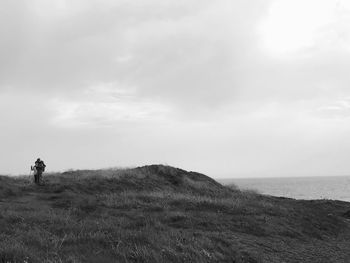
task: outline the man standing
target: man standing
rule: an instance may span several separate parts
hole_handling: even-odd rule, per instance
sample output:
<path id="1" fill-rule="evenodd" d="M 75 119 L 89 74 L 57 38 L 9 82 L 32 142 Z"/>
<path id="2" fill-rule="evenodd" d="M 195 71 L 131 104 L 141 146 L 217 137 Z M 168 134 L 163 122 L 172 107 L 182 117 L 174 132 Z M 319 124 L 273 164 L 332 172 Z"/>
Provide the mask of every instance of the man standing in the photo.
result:
<path id="1" fill-rule="evenodd" d="M 34 172 L 34 182 L 37 184 L 41 184 L 42 180 L 42 174 L 45 170 L 46 165 L 45 164 L 40 158 L 38 158 L 35 163 L 34 168 L 32 165 L 31 170 L 35 171 Z"/>

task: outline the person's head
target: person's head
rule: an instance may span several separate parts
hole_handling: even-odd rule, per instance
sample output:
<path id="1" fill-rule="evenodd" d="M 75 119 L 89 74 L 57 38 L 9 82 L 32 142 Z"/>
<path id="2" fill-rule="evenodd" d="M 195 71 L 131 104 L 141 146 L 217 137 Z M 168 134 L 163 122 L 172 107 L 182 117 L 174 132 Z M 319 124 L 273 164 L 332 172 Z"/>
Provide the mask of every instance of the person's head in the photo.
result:
<path id="1" fill-rule="evenodd" d="M 40 158 L 37 158 L 38 163 L 40 160 Z"/>

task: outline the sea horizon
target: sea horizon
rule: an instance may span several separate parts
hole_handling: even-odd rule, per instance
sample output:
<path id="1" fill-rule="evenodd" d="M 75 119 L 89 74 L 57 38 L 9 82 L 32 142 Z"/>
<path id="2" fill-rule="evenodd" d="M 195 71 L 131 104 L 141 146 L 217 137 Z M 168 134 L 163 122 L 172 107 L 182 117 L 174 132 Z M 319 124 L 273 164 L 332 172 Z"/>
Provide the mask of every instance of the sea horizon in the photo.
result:
<path id="1" fill-rule="evenodd" d="M 313 199 L 323 199 L 338 200 L 350 202 L 350 175 L 339 175 L 335 176 L 316 176 L 294 177 L 273 177 L 251 178 L 232 178 L 218 179 L 216 180 L 224 185 L 234 185 L 243 190 L 253 190 L 263 194 L 289 198 L 310 200 Z"/>

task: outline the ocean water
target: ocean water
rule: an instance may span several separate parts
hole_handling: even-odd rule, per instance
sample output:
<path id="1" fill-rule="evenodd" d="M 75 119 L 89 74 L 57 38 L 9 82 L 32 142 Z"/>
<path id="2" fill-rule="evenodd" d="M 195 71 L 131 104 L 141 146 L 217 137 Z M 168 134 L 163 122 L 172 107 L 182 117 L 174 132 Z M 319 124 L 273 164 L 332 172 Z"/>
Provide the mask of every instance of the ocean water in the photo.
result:
<path id="1" fill-rule="evenodd" d="M 276 196 L 280 196 L 298 199 L 328 199 L 348 201 L 350 202 L 350 176 L 330 176 L 328 177 L 306 177 L 284 178 L 271 178 L 227 179 L 217 180 L 221 183 L 225 185 L 235 184 L 238 188 L 256 190 L 260 193 Z"/>

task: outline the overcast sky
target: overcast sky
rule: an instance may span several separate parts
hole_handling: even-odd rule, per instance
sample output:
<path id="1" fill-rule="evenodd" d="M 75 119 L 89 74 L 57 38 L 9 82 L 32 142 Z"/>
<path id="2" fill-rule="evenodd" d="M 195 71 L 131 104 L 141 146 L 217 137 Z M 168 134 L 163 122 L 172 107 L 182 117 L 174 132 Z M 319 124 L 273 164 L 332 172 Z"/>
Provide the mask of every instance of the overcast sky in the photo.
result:
<path id="1" fill-rule="evenodd" d="M 0 156 L 0 174 L 29 173 L 29 169 L 37 157 L 42 157 L 50 171 L 73 169 L 134 166 L 157 163 L 165 164 L 205 173 L 215 178 L 230 177 L 344 175 L 350 174 L 350 5 L 348 0 L 107 0 L 30 0 L 2 0 L 0 4 Z"/>

